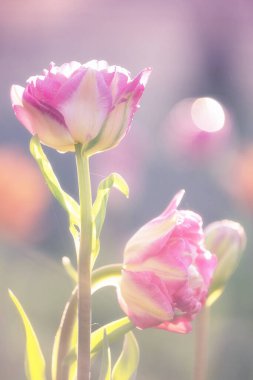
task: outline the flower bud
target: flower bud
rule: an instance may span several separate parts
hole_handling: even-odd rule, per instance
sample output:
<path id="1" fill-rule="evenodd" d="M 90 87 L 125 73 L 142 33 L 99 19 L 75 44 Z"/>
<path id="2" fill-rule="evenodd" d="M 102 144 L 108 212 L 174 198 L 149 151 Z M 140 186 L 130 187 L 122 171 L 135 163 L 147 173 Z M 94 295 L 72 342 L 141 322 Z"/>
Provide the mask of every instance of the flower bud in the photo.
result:
<path id="1" fill-rule="evenodd" d="M 242 226 L 238 223 L 228 220 L 214 222 L 205 228 L 205 244 L 206 248 L 216 255 L 218 260 L 217 265 L 210 288 L 207 302 L 207 306 L 212 305 L 219 297 L 223 293 L 225 285 L 237 267 L 238 265 L 246 245 L 246 235 Z"/>
<path id="2" fill-rule="evenodd" d="M 25 88 L 17 85 L 12 86 L 11 97 L 14 110 L 17 118 L 33 135 L 37 134 L 41 142 L 46 145 L 62 152 L 74 151 L 76 143 L 81 143 L 89 155 L 112 148 L 117 145 L 127 132 L 129 128 L 148 79 L 151 69 L 145 69 L 132 80 L 128 71 L 118 66 L 110 66 L 104 61 L 97 61 L 93 60 L 85 64 L 74 62 L 67 63 L 59 67 L 51 63 L 48 70 L 44 70 L 43 74 L 29 78 Z"/>
<path id="3" fill-rule="evenodd" d="M 205 302 L 209 286 L 216 263 L 216 257 L 204 248 L 203 241 L 202 218 L 192 211 L 176 210 L 185 192 L 181 191 L 176 195 L 163 213 L 143 226 L 127 243 L 124 254 L 124 263 L 120 285 L 118 291 L 118 299 L 123 310 L 137 327 L 144 328 L 154 327 L 181 333 L 185 333 L 191 330 L 191 321 L 201 309 Z"/>

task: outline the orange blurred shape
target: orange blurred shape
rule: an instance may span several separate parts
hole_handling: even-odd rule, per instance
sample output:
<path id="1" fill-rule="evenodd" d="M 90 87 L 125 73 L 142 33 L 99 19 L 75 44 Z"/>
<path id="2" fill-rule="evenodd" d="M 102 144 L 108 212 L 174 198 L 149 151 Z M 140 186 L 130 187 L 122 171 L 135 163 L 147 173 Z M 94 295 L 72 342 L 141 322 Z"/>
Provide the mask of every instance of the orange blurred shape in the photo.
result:
<path id="1" fill-rule="evenodd" d="M 217 155 L 217 152 L 224 148 L 229 139 L 231 130 L 231 118 L 223 106 L 215 99 L 208 97 L 200 98 L 188 98 L 181 101 L 173 107 L 169 114 L 165 124 L 167 139 L 167 151 L 176 157 L 196 160 L 201 159 L 209 159 Z"/>
<path id="2" fill-rule="evenodd" d="M 11 240 L 25 240 L 34 239 L 38 231 L 39 222 L 49 203 L 50 195 L 42 176 L 32 159 L 28 158 L 19 148 L 3 146 L 0 149 L 0 235 Z"/>
<path id="3" fill-rule="evenodd" d="M 227 179 L 224 185 L 227 190 L 234 198 L 245 206 L 253 209 L 253 144 L 246 147 L 240 152 L 236 154 L 230 159 L 229 166 L 227 169 Z"/>

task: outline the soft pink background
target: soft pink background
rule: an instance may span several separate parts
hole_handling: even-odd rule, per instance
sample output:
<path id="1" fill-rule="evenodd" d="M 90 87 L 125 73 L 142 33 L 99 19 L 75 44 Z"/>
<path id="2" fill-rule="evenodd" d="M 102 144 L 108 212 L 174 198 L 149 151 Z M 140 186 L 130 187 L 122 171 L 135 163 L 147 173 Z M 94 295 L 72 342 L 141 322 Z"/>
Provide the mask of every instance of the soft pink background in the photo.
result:
<path id="1" fill-rule="evenodd" d="M 0 104 L 0 149 L 17 145 L 25 156 L 29 156 L 29 134 L 16 120 L 10 105 L 9 90 L 12 83 L 23 85 L 30 75 L 37 74 L 53 60 L 57 65 L 72 60 L 106 59 L 110 64 L 122 65 L 135 74 L 146 66 L 152 66 L 153 72 L 130 132 L 125 141 L 113 151 L 94 157 L 92 164 L 92 178 L 95 184 L 111 171 L 119 171 L 130 184 L 130 200 L 112 191 L 104 233 L 101 263 L 121 262 L 124 245 L 136 229 L 163 210 L 169 199 L 181 188 L 187 189 L 183 206 L 202 214 L 205 224 L 217 219 L 229 218 L 242 222 L 249 233 L 249 241 L 247 251 L 238 270 L 220 301 L 214 306 L 212 316 L 210 352 L 210 377 L 225 380 L 251 380 L 253 375 L 252 352 L 253 332 L 252 269 L 252 198 L 243 196 L 245 187 L 250 188 L 253 164 L 247 163 L 247 173 L 242 182 L 235 172 L 234 157 L 242 153 L 253 137 L 253 75 L 253 2 L 240 0 L 215 0 L 211 1 L 189 0 L 88 0 L 54 0 L 34 1 L 2 0 L 0 4 L 1 89 Z M 11 288 L 23 303 L 37 331 L 48 359 L 59 318 L 72 287 L 60 265 L 61 256 L 68 255 L 74 260 L 74 249 L 67 227 L 67 218 L 55 201 L 45 202 L 44 211 L 37 215 L 28 234 L 18 237 L 11 228 L 8 234 L 1 230 L 0 261 L 0 377 L 4 379 L 23 380 L 23 356 L 24 338 L 21 324 L 7 296 L 7 287 Z M 184 98 L 211 96 L 223 104 L 231 124 L 231 134 L 224 149 L 208 158 L 194 159 L 171 155 L 167 120 L 173 107 Z M 194 334 L 184 337 L 151 330 L 138 334 L 141 346 L 141 366 L 138 379 L 185 380 L 190 378 Z M 61 155 L 46 149 L 64 188 L 77 197 L 74 155 Z M 94 323 L 100 324 L 109 320 L 112 310 L 115 318 L 121 314 L 113 293 L 109 289 L 94 298 Z M 18 189 L 20 185 L 13 169 L 13 186 Z M 16 210 L 10 207 L 10 212 L 16 219 Z M 3 169 L 0 159 L 0 177 Z M 30 189 L 34 183 L 26 183 Z M 236 187 L 241 191 L 229 191 Z M 107 295 L 110 301 L 104 302 Z"/>

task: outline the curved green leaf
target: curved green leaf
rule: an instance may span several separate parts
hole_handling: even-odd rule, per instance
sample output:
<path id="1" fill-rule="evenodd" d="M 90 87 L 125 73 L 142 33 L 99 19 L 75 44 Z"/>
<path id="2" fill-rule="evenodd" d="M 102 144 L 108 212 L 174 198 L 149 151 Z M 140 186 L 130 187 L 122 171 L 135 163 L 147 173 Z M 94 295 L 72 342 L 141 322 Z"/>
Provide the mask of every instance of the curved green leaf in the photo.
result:
<path id="1" fill-rule="evenodd" d="M 99 239 L 101 232 L 105 219 L 107 205 L 110 192 L 111 189 L 114 188 L 118 189 L 119 191 L 127 197 L 129 196 L 129 189 L 127 184 L 123 177 L 116 173 L 113 173 L 101 181 L 98 187 L 96 200 L 93 205 L 93 215 L 95 226 L 96 235 L 96 239 L 95 248 L 92 255 L 92 263 L 94 264 L 100 248 Z"/>
<path id="2" fill-rule="evenodd" d="M 76 361 L 77 357 L 76 353 L 77 341 L 77 324 L 76 320 L 77 306 L 77 286 L 72 293 L 70 300 L 65 307 L 60 326 L 56 335 L 53 349 L 52 370 L 52 380 L 62 380 L 66 379 L 71 380 L 75 380 L 76 372 Z M 104 331 L 106 331 L 107 338 L 110 343 L 123 335 L 134 327 L 128 318 L 126 317 L 113 322 L 93 332 L 91 336 L 91 356 L 94 357 L 99 351 L 102 348 L 103 342 Z M 115 264 L 99 268 L 92 273 L 92 294 L 93 294 L 102 287 L 107 286 L 116 285 L 121 274 L 121 264 Z"/>
<path id="3" fill-rule="evenodd" d="M 102 360 L 100 373 L 99 380 L 111 380 L 111 354 L 109 345 L 105 330 L 104 329 L 103 346 Z"/>
<path id="4" fill-rule="evenodd" d="M 77 332 L 77 288 L 75 288 L 72 294 L 70 299 L 66 305 L 62 317 L 61 322 L 56 335 L 53 348 L 52 361 L 52 380 L 70 380 L 74 378 L 76 371 L 76 358 Z M 71 352 L 74 355 L 70 355 Z"/>
<path id="5" fill-rule="evenodd" d="M 46 380 L 45 371 L 45 362 L 38 340 L 31 324 L 25 312 L 20 303 L 10 289 L 9 291 L 10 297 L 15 305 L 18 312 L 22 320 L 25 329 L 26 339 L 26 348 L 25 363 L 26 375 L 28 380 Z"/>
<path id="6" fill-rule="evenodd" d="M 98 187 L 96 200 L 93 205 L 93 213 L 96 226 L 97 238 L 99 238 L 104 222 L 109 195 L 111 188 L 115 188 L 119 190 L 123 194 L 127 197 L 129 196 L 129 189 L 127 184 L 125 180 L 120 175 L 116 173 L 112 173 L 106 178 L 101 181 Z"/>
<path id="7" fill-rule="evenodd" d="M 103 343 L 104 331 L 105 331 L 109 342 L 111 343 L 128 332 L 134 328 L 133 324 L 132 323 L 127 316 L 118 320 L 112 322 L 94 331 L 91 335 L 91 358 L 92 358 L 98 353 L 101 348 Z"/>
<path id="8" fill-rule="evenodd" d="M 91 281 L 92 281 L 91 290 L 92 294 L 93 294 L 100 289 L 104 287 L 111 286 L 117 287 L 121 278 L 122 264 L 111 264 L 109 265 L 103 266 L 97 269 L 92 272 Z"/>
<path id="9" fill-rule="evenodd" d="M 134 380 L 135 378 L 139 362 L 139 348 L 138 343 L 133 333 L 134 332 L 129 331 L 125 336 L 124 340 L 123 349 L 113 369 L 112 380 Z"/>
<path id="10" fill-rule="evenodd" d="M 42 148 L 39 140 L 37 136 L 33 136 L 30 142 L 30 151 L 32 155 L 36 161 L 47 184 L 51 192 L 68 214 L 69 218 L 69 225 L 70 231 L 76 241 L 78 235 L 78 231 L 80 223 L 80 208 L 77 202 L 68 194 L 62 189 L 60 184 L 47 157 L 44 152 Z"/>
<path id="11" fill-rule="evenodd" d="M 77 283 L 78 277 L 77 271 L 73 266 L 69 258 L 65 256 L 63 257 L 62 258 L 62 262 L 63 266 L 66 271 L 66 272 L 74 283 L 75 284 Z"/>

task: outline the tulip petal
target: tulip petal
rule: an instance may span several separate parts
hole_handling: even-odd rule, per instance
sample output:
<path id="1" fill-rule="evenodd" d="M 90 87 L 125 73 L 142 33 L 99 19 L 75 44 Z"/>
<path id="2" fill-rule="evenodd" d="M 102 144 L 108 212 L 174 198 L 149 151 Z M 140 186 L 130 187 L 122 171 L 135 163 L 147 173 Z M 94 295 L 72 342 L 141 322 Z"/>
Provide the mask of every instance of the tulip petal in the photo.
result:
<path id="1" fill-rule="evenodd" d="M 149 68 L 144 70 L 136 76 L 133 80 L 128 83 L 127 82 L 130 78 L 128 72 L 115 66 L 115 73 L 111 83 L 111 92 L 114 105 L 99 133 L 94 140 L 93 139 L 87 147 L 87 151 L 92 154 L 94 150 L 103 151 L 115 146 L 127 133 L 131 124 L 135 112 L 137 108 L 138 102 L 145 88 L 145 84 L 146 84 L 151 71 Z"/>
<path id="2" fill-rule="evenodd" d="M 167 207 L 163 212 L 161 215 L 163 216 L 167 216 L 170 215 L 175 212 L 175 211 L 178 207 L 180 204 L 185 193 L 185 190 L 182 189 L 175 195 Z"/>
<path id="3" fill-rule="evenodd" d="M 17 85 L 12 85 L 10 94 L 11 96 L 12 105 L 20 106 L 24 106 L 23 105 L 22 99 L 23 95 L 25 89 L 21 86 Z"/>
<path id="4" fill-rule="evenodd" d="M 123 309 L 136 326 L 140 328 L 155 327 L 160 321 L 173 319 L 173 311 L 170 298 L 167 293 L 167 289 L 159 278 L 150 272 L 137 272 L 133 273 L 129 271 L 123 270 L 121 284 L 119 292 L 119 300 Z"/>
<path id="5" fill-rule="evenodd" d="M 64 80 L 62 84 L 58 90 L 55 94 L 53 101 L 56 108 L 60 110 L 62 106 L 62 104 L 66 103 L 73 95 L 78 89 L 84 76 L 85 76 L 86 72 L 85 70 L 79 69 L 70 76 L 72 77 L 68 79 L 70 80 Z"/>
<path id="6" fill-rule="evenodd" d="M 128 264 L 143 261 L 144 257 L 146 258 L 155 254 L 159 253 L 163 247 L 169 239 L 171 233 L 176 226 L 178 222 L 178 216 L 176 212 L 176 209 L 180 202 L 184 194 L 184 190 L 182 190 L 176 194 L 176 195 L 162 214 L 149 222 L 136 232 L 136 233 L 128 242 L 126 246 L 124 254 L 125 262 Z M 137 257 L 136 252 L 139 252 Z"/>
<path id="7" fill-rule="evenodd" d="M 58 106 L 64 117 L 65 121 L 69 128 L 72 135 L 76 141 L 86 141 L 87 143 L 99 133 L 101 126 L 106 118 L 107 115 L 112 106 L 111 94 L 103 78 L 102 74 L 91 69 L 88 69 L 84 74 L 79 86 L 66 101 Z"/>
<path id="8" fill-rule="evenodd" d="M 25 89 L 22 87 L 17 85 L 13 85 L 11 88 L 11 98 L 14 112 L 18 120 L 27 128 L 29 132 L 33 134 L 35 133 L 32 127 L 32 125 L 29 116 L 25 110 L 23 106 L 23 102 L 22 100 L 23 94 Z"/>
<path id="9" fill-rule="evenodd" d="M 204 251 L 203 254 L 199 255 L 196 259 L 195 264 L 199 272 L 204 280 L 207 287 L 209 287 L 215 269 L 217 265 L 217 257 L 212 254 L 208 251 Z"/>
<path id="10" fill-rule="evenodd" d="M 184 317 L 176 317 L 172 322 L 168 321 L 166 321 L 157 326 L 156 327 L 156 328 L 165 330 L 169 332 L 174 332 L 183 334 L 191 332 L 192 328 L 191 322 L 186 318 Z"/>
<path id="11" fill-rule="evenodd" d="M 29 97 L 27 102 L 24 98 L 25 89 L 20 86 L 14 85 L 11 89 L 11 97 L 15 114 L 18 119 L 31 133 L 33 135 L 37 134 L 39 138 L 44 144 L 52 147 L 56 147 L 60 150 L 64 151 L 67 150 L 74 150 L 74 142 L 65 126 L 60 123 L 53 117 L 50 114 L 45 108 L 39 109 L 38 105 L 35 106 L 29 102 L 33 98 Z"/>
<path id="12" fill-rule="evenodd" d="M 95 149 L 97 151 L 104 151 L 110 148 L 115 146 L 125 135 L 127 133 L 129 116 L 131 111 L 129 106 L 129 102 L 125 101 L 117 105 L 116 105 L 110 113 L 108 117 L 105 121 L 98 135 L 89 143 L 86 150 L 90 153 Z"/>

